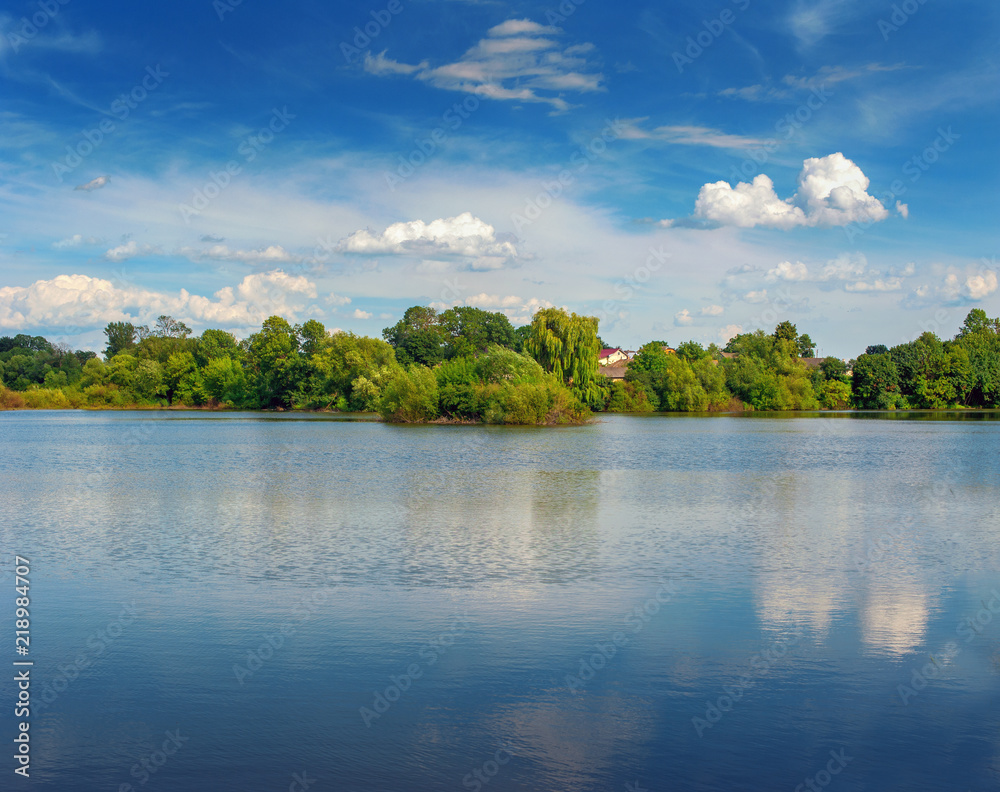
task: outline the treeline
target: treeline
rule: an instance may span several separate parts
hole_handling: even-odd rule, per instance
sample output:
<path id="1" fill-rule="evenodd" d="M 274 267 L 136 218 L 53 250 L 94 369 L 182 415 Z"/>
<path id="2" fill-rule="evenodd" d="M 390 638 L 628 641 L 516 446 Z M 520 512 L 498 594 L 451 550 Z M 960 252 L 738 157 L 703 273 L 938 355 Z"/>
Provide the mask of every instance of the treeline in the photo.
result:
<path id="1" fill-rule="evenodd" d="M 408 310 L 401 324 L 384 332 L 393 342 L 340 332 L 331 334 L 316 319 L 294 326 L 280 316 L 269 317 L 259 331 L 240 341 L 227 331 L 211 329 L 194 338 L 186 324 L 162 315 L 153 328 L 118 321 L 105 327 L 107 342 L 103 360 L 94 354 L 58 349 L 43 338 L 21 335 L 0 340 L 0 408 L 120 408 L 165 406 L 218 407 L 249 410 L 287 409 L 377 412 L 394 421 L 484 421 L 494 423 L 537 424 L 580 422 L 591 414 L 571 384 L 521 351 L 527 343 L 544 352 L 552 329 L 536 316 L 539 338 L 533 341 L 527 331 L 518 337 L 506 316 L 463 306 L 441 313 L 420 307 Z M 558 333 L 582 323 L 596 331 L 596 321 L 558 313 L 551 320 Z M 592 367 L 596 377 L 596 350 Z"/>
<path id="2" fill-rule="evenodd" d="M 883 345 L 870 346 L 853 363 L 852 391 L 854 403 L 858 408 L 875 409 L 903 409 L 912 408 L 939 409 L 956 406 L 1000 408 L 1000 318 L 990 318 L 982 309 L 974 309 L 968 315 L 955 339 L 943 341 L 931 332 L 925 332 L 914 341 L 889 348 Z"/>
<path id="3" fill-rule="evenodd" d="M 813 342 L 789 322 L 780 323 L 770 335 L 762 331 L 735 336 L 723 350 L 689 341 L 672 350 L 661 340 L 643 345 L 629 365 L 624 380 L 610 380 L 601 374 L 596 360 L 602 346 L 597 319 L 550 308 L 537 313 L 530 325 L 514 328 L 505 315 L 465 306 L 442 311 L 415 305 L 380 340 L 342 332 L 330 333 L 315 319 L 295 326 L 277 315 L 266 320 L 259 331 L 242 340 L 223 330 L 210 329 L 195 337 L 184 323 L 162 315 L 152 328 L 123 322 L 108 324 L 103 360 L 92 352 L 73 351 L 36 336 L 19 335 L 0 339 L 0 408 L 112 408 L 173 406 L 242 409 L 286 409 L 376 412 L 395 422 L 444 421 L 528 424 L 572 423 L 586 420 L 592 411 L 614 412 L 944 408 L 1000 406 L 1000 321 L 972 310 L 955 340 L 942 341 L 930 333 L 891 349 L 875 345 L 849 364 L 831 357 L 812 368 L 802 359 L 812 354 Z"/>

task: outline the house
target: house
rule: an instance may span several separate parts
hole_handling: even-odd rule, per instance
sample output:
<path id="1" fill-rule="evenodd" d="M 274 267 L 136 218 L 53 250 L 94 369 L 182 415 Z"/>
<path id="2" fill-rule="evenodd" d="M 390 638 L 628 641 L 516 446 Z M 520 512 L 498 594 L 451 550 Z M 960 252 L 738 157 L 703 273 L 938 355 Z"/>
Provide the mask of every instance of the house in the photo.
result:
<path id="1" fill-rule="evenodd" d="M 602 367 L 599 373 L 604 376 L 612 380 L 624 380 L 627 369 L 627 365 L 610 365 Z"/>
<path id="2" fill-rule="evenodd" d="M 607 348 L 601 350 L 598 360 L 599 366 L 608 366 L 620 362 L 625 361 L 629 358 L 621 349 L 615 348 Z"/>
<path id="3" fill-rule="evenodd" d="M 815 370 L 820 369 L 822 363 L 825 358 L 808 357 L 810 358 L 799 358 L 806 366 L 810 370 Z"/>

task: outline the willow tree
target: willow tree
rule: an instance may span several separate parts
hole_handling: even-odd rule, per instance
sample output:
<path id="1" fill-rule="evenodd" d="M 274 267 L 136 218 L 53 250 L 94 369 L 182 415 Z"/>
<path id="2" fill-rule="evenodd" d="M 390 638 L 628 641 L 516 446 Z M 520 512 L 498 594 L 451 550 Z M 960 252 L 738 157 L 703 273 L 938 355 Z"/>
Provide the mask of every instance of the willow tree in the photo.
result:
<path id="1" fill-rule="evenodd" d="M 597 318 L 570 314 L 561 309 L 550 308 L 538 311 L 532 321 L 530 334 L 525 344 L 525 350 L 547 371 L 552 373 L 571 388 L 584 403 L 594 403 L 601 399 L 601 392 L 597 382 L 600 346 Z"/>

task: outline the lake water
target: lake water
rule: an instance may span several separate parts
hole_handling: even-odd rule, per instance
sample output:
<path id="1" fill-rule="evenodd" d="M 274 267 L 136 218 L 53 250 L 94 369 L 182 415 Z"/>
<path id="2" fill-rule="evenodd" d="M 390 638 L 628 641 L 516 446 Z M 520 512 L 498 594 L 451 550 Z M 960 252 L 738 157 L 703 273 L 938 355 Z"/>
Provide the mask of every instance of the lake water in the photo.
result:
<path id="1" fill-rule="evenodd" d="M 11 673 L 0 684 L 7 746 L 2 789 L 161 791 L 240 790 L 802 790 L 996 790 L 1000 782 L 1000 420 L 916 420 L 913 416 L 725 417 L 609 416 L 589 426 L 560 428 L 405 426 L 287 414 L 0 412 L 2 607 L 13 661 L 13 555 L 31 561 L 31 780 L 14 775 Z"/>

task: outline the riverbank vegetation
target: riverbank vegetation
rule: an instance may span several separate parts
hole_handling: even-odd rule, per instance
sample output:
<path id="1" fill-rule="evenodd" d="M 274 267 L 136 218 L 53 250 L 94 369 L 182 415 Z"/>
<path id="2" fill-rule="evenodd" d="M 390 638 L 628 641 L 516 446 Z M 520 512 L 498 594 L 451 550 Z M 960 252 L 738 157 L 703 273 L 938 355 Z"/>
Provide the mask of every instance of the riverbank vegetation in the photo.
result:
<path id="1" fill-rule="evenodd" d="M 956 338 L 944 341 L 927 331 L 913 341 L 890 348 L 873 344 L 853 361 L 810 358 L 814 342 L 787 321 L 773 331 L 739 334 L 723 349 L 688 341 L 672 349 L 663 341 L 652 341 L 639 348 L 621 380 L 604 377 L 596 361 L 603 343 L 596 319 L 549 308 L 538 312 L 530 325 L 514 328 L 504 314 L 464 306 L 443 311 L 416 305 L 378 339 L 342 332 L 330 333 L 315 319 L 296 326 L 276 315 L 266 320 L 259 331 L 242 340 L 223 330 L 210 329 L 195 337 L 184 323 L 162 315 L 152 328 L 117 321 L 105 327 L 107 342 L 103 355 L 53 344 L 41 336 L 0 337 L 0 409 L 133 408 L 297 409 L 378 412 L 388 421 L 523 424 L 580 423 L 594 412 L 709 411 L 1000 407 L 1000 322 L 977 309 L 970 312 Z"/>

